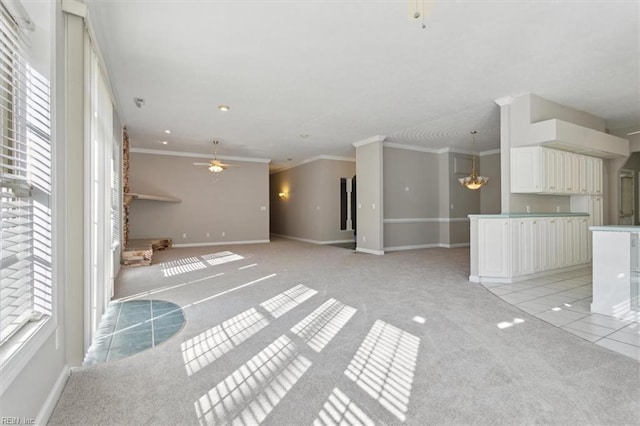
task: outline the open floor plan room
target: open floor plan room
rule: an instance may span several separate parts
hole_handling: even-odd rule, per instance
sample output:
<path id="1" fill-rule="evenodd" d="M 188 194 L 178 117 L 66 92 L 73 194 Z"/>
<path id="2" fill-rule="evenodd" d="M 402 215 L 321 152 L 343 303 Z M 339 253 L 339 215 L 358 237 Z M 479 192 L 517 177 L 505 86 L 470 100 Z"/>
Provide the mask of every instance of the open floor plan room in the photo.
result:
<path id="1" fill-rule="evenodd" d="M 468 248 L 412 250 L 372 256 L 344 249 L 276 238 L 268 244 L 173 249 L 157 253 L 151 267 L 123 269 L 117 279 L 115 301 L 156 300 L 174 303 L 182 309 L 187 323 L 174 336 L 150 349 L 123 359 L 74 369 L 50 420 L 50 424 L 218 424 L 313 425 L 408 424 L 636 424 L 640 422 L 639 362 L 537 318 L 532 304 L 519 308 L 509 303 L 507 294 L 518 295 L 504 286 L 488 288 L 468 282 Z M 521 290 L 544 287 L 525 286 Z"/>

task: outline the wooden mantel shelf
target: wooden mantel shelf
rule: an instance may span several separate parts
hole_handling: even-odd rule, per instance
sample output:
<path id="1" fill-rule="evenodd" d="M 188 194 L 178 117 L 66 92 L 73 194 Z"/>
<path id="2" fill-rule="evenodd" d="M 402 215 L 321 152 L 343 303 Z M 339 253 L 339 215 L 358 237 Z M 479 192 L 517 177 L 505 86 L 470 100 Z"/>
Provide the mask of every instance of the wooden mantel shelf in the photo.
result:
<path id="1" fill-rule="evenodd" d="M 138 193 L 129 192 L 124 194 L 124 204 L 128 205 L 135 199 L 142 200 L 159 201 L 163 202 L 180 203 L 181 201 L 180 199 L 171 197 L 146 194 L 142 194 Z"/>

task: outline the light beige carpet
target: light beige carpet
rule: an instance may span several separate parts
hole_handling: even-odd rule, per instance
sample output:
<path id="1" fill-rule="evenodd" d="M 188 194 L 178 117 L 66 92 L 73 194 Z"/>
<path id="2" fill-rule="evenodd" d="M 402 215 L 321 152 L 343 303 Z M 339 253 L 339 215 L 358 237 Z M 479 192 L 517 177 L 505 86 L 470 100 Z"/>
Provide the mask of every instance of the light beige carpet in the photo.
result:
<path id="1" fill-rule="evenodd" d="M 468 282 L 468 249 L 431 249 L 389 253 L 383 257 L 361 254 L 344 249 L 277 239 L 268 244 L 169 250 L 154 255 L 155 266 L 123 270 L 117 281 L 117 298 L 151 298 L 175 303 L 184 308 L 186 326 L 163 344 L 122 360 L 74 370 L 50 420 L 50 424 L 158 425 L 266 424 L 270 425 L 393 424 L 422 425 L 447 424 L 550 424 L 567 425 L 640 424 L 640 363 L 567 333 L 521 311 L 479 286 Z M 498 328 L 497 323 L 512 322 L 512 327 Z"/>

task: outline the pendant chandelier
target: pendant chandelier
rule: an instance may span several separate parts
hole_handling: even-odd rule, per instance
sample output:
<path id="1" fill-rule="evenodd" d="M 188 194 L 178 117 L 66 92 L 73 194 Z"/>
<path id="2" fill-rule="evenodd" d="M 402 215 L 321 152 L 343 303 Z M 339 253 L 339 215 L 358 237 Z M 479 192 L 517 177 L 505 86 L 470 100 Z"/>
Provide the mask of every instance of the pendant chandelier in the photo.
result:
<path id="1" fill-rule="evenodd" d="M 461 178 L 458 179 L 459 183 L 463 186 L 471 190 L 475 190 L 479 189 L 488 182 L 489 178 L 487 177 L 479 176 L 476 169 L 476 155 L 475 136 L 478 132 L 474 130 L 472 132 L 471 130 L 473 151 L 472 162 L 472 168 L 470 176 Z"/>

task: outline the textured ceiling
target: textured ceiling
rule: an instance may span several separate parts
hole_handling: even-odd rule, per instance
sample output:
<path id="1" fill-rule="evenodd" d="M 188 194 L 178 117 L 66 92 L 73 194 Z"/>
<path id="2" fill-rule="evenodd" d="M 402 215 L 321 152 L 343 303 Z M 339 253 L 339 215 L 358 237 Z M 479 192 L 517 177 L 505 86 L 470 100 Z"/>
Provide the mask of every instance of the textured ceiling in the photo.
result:
<path id="1" fill-rule="evenodd" d="M 211 140 L 220 139 L 219 155 L 272 159 L 274 168 L 319 155 L 354 157 L 353 143 L 381 134 L 391 142 L 433 149 L 470 149 L 470 130 L 477 129 L 479 150 L 499 148 L 499 108 L 493 100 L 529 92 L 606 119 L 609 130 L 640 129 L 640 51 L 639 6 L 637 1 L 480 1 L 430 2 L 430 13 L 425 20 L 426 29 L 409 18 L 409 1 L 135 1 L 100 0 L 88 1 L 90 16 L 107 66 L 122 123 L 127 126 L 133 147 L 211 154 Z M 137 109 L 133 97 L 143 98 L 146 106 Z M 225 113 L 216 110 L 220 103 L 232 108 Z"/>

